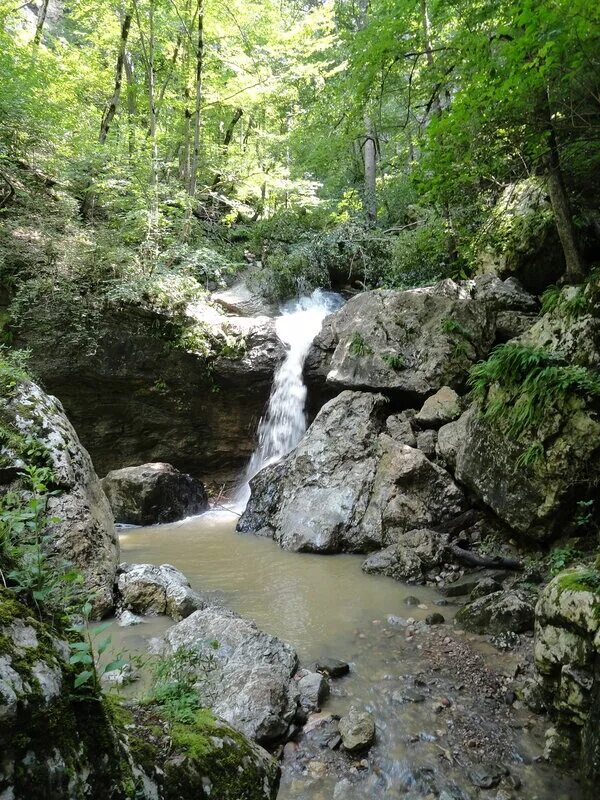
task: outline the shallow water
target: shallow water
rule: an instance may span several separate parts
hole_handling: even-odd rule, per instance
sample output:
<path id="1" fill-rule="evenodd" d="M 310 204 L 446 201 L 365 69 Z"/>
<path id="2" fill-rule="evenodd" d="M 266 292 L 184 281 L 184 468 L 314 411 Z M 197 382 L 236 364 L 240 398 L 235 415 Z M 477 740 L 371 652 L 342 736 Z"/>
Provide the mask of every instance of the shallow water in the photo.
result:
<path id="1" fill-rule="evenodd" d="M 334 656 L 352 663 L 351 676 L 333 683 L 333 693 L 324 710 L 341 715 L 352 702 L 367 707 L 376 716 L 378 741 L 369 756 L 369 768 L 351 777 L 359 782 L 336 792 L 344 800 L 403 798 L 409 800 L 431 796 L 428 781 L 433 774 L 440 790 L 456 783 L 471 792 L 470 796 L 495 798 L 496 790 L 478 795 L 465 777 L 461 753 L 449 754 L 447 738 L 455 726 L 465 724 L 489 738 L 494 736 L 495 723 L 483 699 L 479 702 L 467 686 L 458 685 L 453 676 L 426 660 L 439 649 L 448 625 L 432 634 L 406 638 L 406 628 L 388 623 L 388 615 L 419 620 L 439 609 L 450 624 L 455 609 L 448 606 L 438 609 L 433 602 L 440 597 L 432 588 L 406 586 L 385 577 L 364 574 L 360 568 L 362 557 L 349 555 L 328 556 L 292 553 L 280 549 L 272 540 L 235 534 L 236 515 L 222 510 L 171 525 L 124 530 L 121 534 L 122 560 L 140 563 L 170 563 L 184 572 L 195 589 L 212 595 L 237 612 L 256 621 L 259 627 L 293 644 L 306 667 L 318 657 Z M 543 725 L 534 721 L 529 731 L 520 727 L 531 724 L 530 714 L 512 710 L 510 722 L 503 721 L 510 737 L 503 760 L 524 784 L 517 796 L 533 800 L 574 800 L 578 795 L 577 787 L 546 765 L 531 762 L 543 750 Z M 318 775 L 309 766 L 295 763 L 285 770 L 278 800 L 332 800 L 338 777 Z M 145 649 L 147 639 L 163 631 L 172 622 L 156 617 L 143 625 L 115 631 L 115 644 L 133 650 Z M 426 678 L 420 686 L 425 702 L 397 704 L 390 698 L 395 689 L 413 686 L 413 677 L 420 673 Z M 452 697 L 453 715 L 434 710 L 439 697 Z M 487 645 L 479 648 L 491 652 L 495 667 L 501 668 L 503 659 Z M 417 595 L 422 607 L 407 607 L 404 601 L 408 595 Z"/>

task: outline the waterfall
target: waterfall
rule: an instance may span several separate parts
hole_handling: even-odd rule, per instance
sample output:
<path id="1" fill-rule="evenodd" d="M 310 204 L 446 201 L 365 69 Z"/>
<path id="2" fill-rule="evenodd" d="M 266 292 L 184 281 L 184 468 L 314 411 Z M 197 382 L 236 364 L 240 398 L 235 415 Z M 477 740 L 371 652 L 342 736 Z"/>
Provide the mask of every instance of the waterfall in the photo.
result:
<path id="1" fill-rule="evenodd" d="M 261 469 L 280 460 L 298 444 L 307 428 L 305 411 L 306 389 L 303 380 L 303 367 L 313 340 L 320 330 L 324 317 L 342 305 L 343 301 L 340 295 L 318 289 L 310 295 L 288 303 L 282 308 L 282 312 L 275 322 L 277 335 L 288 348 L 285 358 L 275 373 L 267 409 L 258 426 L 258 445 L 249 462 L 238 496 L 239 503 L 245 505 L 250 495 L 249 482 Z"/>

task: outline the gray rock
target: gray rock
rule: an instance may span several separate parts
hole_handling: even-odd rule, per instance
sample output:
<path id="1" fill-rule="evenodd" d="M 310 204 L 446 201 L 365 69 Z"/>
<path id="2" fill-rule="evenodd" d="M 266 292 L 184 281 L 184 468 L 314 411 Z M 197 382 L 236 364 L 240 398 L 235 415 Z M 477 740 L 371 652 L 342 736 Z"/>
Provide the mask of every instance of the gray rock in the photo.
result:
<path id="1" fill-rule="evenodd" d="M 498 634 L 508 631 L 520 633 L 532 630 L 534 625 L 534 604 L 530 595 L 521 590 L 511 590 L 509 591 L 498 591 L 480 598 L 466 605 L 459 610 L 456 616 L 456 622 L 469 631 L 482 634 Z"/>
<path id="2" fill-rule="evenodd" d="M 180 472 L 169 464 L 163 463 L 150 463 L 111 471 L 102 480 L 102 486 L 110 504 L 116 521 L 120 523 L 147 525 L 170 522 L 201 513 L 208 509 L 208 498 L 203 484 L 189 475 Z"/>
<path id="3" fill-rule="evenodd" d="M 350 669 L 350 665 L 345 661 L 335 658 L 321 658 L 316 663 L 315 668 L 317 672 L 320 672 L 332 678 L 339 678 L 349 673 Z"/>
<path id="4" fill-rule="evenodd" d="M 307 360 L 308 382 L 326 379 L 328 383 L 345 388 L 383 390 L 392 390 L 409 398 L 424 398 L 446 385 L 457 388 L 462 384 L 470 365 L 487 353 L 494 341 L 494 314 L 488 303 L 473 298 L 469 290 L 447 279 L 436 286 L 405 291 L 379 290 L 362 293 L 350 299 L 342 309 L 325 320 L 321 334 L 317 337 Z"/>
<path id="5" fill-rule="evenodd" d="M 363 571 L 370 573 L 382 574 L 400 581 L 412 583 L 423 583 L 426 576 L 427 571 L 434 567 L 439 566 L 443 561 L 446 540 L 443 535 L 427 529 L 419 529 L 402 534 L 401 543 L 391 545 L 383 550 L 372 554 L 362 564 Z"/>
<path id="6" fill-rule="evenodd" d="M 537 314 L 529 314 L 517 311 L 504 311 L 498 313 L 496 319 L 496 334 L 499 341 L 503 342 L 520 336 L 524 334 L 537 322 L 538 318 Z"/>
<path id="7" fill-rule="evenodd" d="M 504 766 L 496 764 L 482 764 L 474 767 L 469 771 L 469 777 L 473 784 L 479 788 L 485 789 L 489 789 L 497 786 L 508 771 Z"/>
<path id="8" fill-rule="evenodd" d="M 127 611 L 142 614 L 164 614 L 176 620 L 180 620 L 188 616 L 193 612 L 204 607 L 205 603 L 201 596 L 191 588 L 188 580 L 180 571 L 168 564 L 157 566 L 149 564 L 131 564 L 121 563 L 119 567 L 116 588 L 116 596 L 119 607 Z"/>
<path id="9" fill-rule="evenodd" d="M 183 648 L 205 649 L 210 642 L 218 642 L 218 648 L 210 651 L 216 662 L 216 669 L 210 676 L 210 693 L 207 698 L 214 712 L 249 737 L 260 743 L 273 743 L 283 738 L 297 711 L 299 693 L 293 677 L 298 665 L 298 657 L 291 647 L 278 639 L 259 630 L 254 622 L 242 618 L 227 609 L 211 607 L 195 612 L 166 632 L 162 641 L 163 652 L 171 653 Z"/>
<path id="10" fill-rule="evenodd" d="M 417 440 L 410 421 L 406 416 L 406 412 L 389 416 L 386 421 L 386 432 L 391 438 L 400 443 L 413 447 L 417 447 Z"/>
<path id="11" fill-rule="evenodd" d="M 468 487 L 509 526 L 518 533 L 541 542 L 547 542 L 565 533 L 564 520 L 569 508 L 573 508 L 572 485 L 579 480 L 584 481 L 596 462 L 600 444 L 600 422 L 575 403 L 565 418 L 554 416 L 547 432 L 549 437 L 544 459 L 544 471 L 517 467 L 518 461 L 525 449 L 525 445 L 505 435 L 495 426 L 483 418 L 477 406 L 473 406 L 455 422 L 443 427 L 439 432 L 438 451 L 444 462 L 454 469 L 455 476 L 460 483 Z"/>
<path id="12" fill-rule="evenodd" d="M 406 703 L 413 703 L 418 704 L 425 701 L 425 696 L 411 689 L 400 689 L 394 691 L 392 695 L 392 701 L 403 704 Z"/>
<path id="13" fill-rule="evenodd" d="M 502 585 L 492 578 L 488 577 L 487 578 L 483 578 L 477 582 L 470 592 L 470 600 L 474 600 L 502 590 Z"/>
<path id="14" fill-rule="evenodd" d="M 300 694 L 300 705 L 307 711 L 314 711 L 319 710 L 322 704 L 329 694 L 330 690 L 328 681 L 324 676 L 318 672 L 308 672 L 297 682 L 297 687 Z"/>
<path id="15" fill-rule="evenodd" d="M 254 284 L 256 283 L 255 276 L 256 270 L 248 269 L 244 275 L 228 288 L 212 293 L 211 299 L 227 312 L 237 315 L 254 317 L 259 316 L 275 316 L 278 308 L 268 301 Z"/>
<path id="16" fill-rule="evenodd" d="M 444 386 L 426 400 L 419 412 L 415 415 L 414 420 L 420 427 L 427 428 L 438 428 L 454 420 L 459 417 L 461 412 L 460 403 L 460 399 L 457 393 L 448 386 Z"/>
<path id="17" fill-rule="evenodd" d="M 251 483 L 251 498 L 238 526 L 238 531 L 255 533 L 269 530 L 282 547 L 292 550 L 320 552 L 337 552 L 343 550 L 363 550 L 368 546 L 363 536 L 361 522 L 366 509 L 379 458 L 378 435 L 381 429 L 386 401 L 382 396 L 356 392 L 343 392 L 324 406 L 298 446 L 283 462 L 263 470 Z"/>
<path id="18" fill-rule="evenodd" d="M 426 430 L 418 432 L 416 446 L 427 458 L 432 459 L 436 457 L 437 432 L 435 430 Z"/>
<path id="19" fill-rule="evenodd" d="M 339 721 L 339 729 L 342 740 L 343 747 L 350 753 L 356 753 L 370 748 L 375 739 L 375 724 L 373 716 L 368 712 L 353 706 Z"/>
<path id="20" fill-rule="evenodd" d="M 81 572 L 85 580 L 85 586 L 92 599 L 94 616 L 100 618 L 113 608 L 113 585 L 118 561 L 119 549 L 112 513 L 88 454 L 81 444 L 59 401 L 31 382 L 23 381 L 12 392 L 0 397 L 0 410 L 5 424 L 13 428 L 18 435 L 35 438 L 45 449 L 53 475 L 53 482 L 59 490 L 48 499 L 48 517 L 50 521 L 45 530 L 43 545 L 46 550 L 57 554 L 59 558 L 71 564 Z M 24 466 L 23 455 L 5 444 L 0 451 L 0 495 L 17 487 L 18 473 Z"/>
<path id="21" fill-rule="evenodd" d="M 129 627 L 144 623 L 145 621 L 143 617 L 135 614 L 125 609 L 118 612 L 117 617 L 117 624 L 121 627 Z"/>
<path id="22" fill-rule="evenodd" d="M 426 624 L 432 626 L 446 623 L 443 615 L 437 612 L 427 616 L 425 620 Z"/>

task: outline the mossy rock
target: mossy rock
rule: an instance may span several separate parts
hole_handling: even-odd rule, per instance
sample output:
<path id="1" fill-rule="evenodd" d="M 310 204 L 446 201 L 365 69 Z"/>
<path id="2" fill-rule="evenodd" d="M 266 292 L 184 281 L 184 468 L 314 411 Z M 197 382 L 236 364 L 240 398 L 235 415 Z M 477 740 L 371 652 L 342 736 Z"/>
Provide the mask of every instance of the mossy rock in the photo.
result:
<path id="1" fill-rule="evenodd" d="M 267 752 L 206 709 L 197 710 L 193 723 L 180 722 L 168 723 L 162 718 L 160 706 L 125 706 L 124 713 L 129 715 L 128 742 L 134 760 L 157 785 L 160 797 L 169 800 L 202 800 L 210 798 L 221 800 L 274 800 L 279 786 L 279 765 Z"/>

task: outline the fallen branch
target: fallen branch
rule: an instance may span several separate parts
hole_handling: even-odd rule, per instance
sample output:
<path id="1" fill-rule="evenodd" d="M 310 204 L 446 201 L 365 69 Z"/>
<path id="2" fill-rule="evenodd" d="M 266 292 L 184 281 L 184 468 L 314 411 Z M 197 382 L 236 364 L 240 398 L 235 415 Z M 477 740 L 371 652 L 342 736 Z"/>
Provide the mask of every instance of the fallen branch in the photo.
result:
<path id="1" fill-rule="evenodd" d="M 457 561 L 469 566 L 477 566 L 505 570 L 523 571 L 523 564 L 519 561 L 515 559 L 503 557 L 498 555 L 494 556 L 484 556 L 464 549 L 454 544 L 449 544 L 447 547 L 447 553 Z"/>

